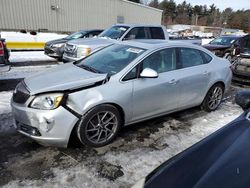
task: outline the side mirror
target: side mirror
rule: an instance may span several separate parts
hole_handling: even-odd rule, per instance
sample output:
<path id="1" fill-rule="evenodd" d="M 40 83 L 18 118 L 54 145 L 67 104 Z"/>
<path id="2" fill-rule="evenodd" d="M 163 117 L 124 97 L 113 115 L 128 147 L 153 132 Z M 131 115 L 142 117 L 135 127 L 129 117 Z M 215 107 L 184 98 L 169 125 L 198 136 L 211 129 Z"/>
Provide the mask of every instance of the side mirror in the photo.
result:
<path id="1" fill-rule="evenodd" d="M 244 110 L 246 110 L 250 108 L 250 91 L 244 90 L 246 91 L 241 91 L 236 94 L 235 99 L 236 104 L 237 104 Z"/>
<path id="2" fill-rule="evenodd" d="M 157 78 L 158 77 L 158 73 L 154 70 L 149 68 L 145 68 L 140 74 L 140 77 L 143 78 Z"/>

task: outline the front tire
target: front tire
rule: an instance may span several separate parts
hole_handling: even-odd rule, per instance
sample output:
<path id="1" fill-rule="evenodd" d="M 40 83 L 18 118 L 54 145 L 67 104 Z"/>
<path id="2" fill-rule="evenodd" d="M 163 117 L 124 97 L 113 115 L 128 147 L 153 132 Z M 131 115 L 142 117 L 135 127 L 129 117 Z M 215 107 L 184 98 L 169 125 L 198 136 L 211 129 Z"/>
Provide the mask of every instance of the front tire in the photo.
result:
<path id="1" fill-rule="evenodd" d="M 101 147 L 110 143 L 114 140 L 117 135 L 118 134 L 122 124 L 122 121 L 121 116 L 117 108 L 111 105 L 105 104 L 106 105 L 101 105 L 97 106 L 90 110 L 87 114 L 82 117 L 82 119 L 78 125 L 77 129 L 77 135 L 82 144 L 93 147 Z"/>
<path id="2" fill-rule="evenodd" d="M 223 85 L 218 83 L 211 87 L 206 96 L 201 106 L 204 111 L 210 112 L 216 110 L 219 106 L 223 98 L 224 93 L 224 89 Z"/>

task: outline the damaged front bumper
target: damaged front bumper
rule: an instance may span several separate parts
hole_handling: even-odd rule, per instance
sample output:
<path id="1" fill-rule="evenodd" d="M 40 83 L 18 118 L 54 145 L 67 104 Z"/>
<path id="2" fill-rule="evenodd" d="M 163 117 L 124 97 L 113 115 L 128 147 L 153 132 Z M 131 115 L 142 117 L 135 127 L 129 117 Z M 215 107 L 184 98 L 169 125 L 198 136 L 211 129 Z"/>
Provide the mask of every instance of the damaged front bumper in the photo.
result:
<path id="1" fill-rule="evenodd" d="M 21 104 L 16 103 L 12 100 L 11 102 L 12 110 L 15 121 L 15 126 L 18 132 L 29 137 L 30 137 L 42 145 L 47 146 L 67 147 L 70 136 L 73 128 L 77 122 L 78 118 L 70 112 L 61 106 L 56 109 L 52 110 L 43 110 L 33 109 Z"/>

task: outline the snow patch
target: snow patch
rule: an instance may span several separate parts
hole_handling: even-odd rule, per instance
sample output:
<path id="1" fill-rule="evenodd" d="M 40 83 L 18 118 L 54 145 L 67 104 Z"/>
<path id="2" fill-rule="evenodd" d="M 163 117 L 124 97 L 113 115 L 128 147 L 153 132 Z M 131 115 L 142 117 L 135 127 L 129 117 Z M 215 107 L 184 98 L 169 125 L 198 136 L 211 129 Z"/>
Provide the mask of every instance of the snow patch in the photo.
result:
<path id="1" fill-rule="evenodd" d="M 12 42 L 46 42 L 52 40 L 63 38 L 67 36 L 69 36 L 68 35 L 53 33 L 39 33 L 38 31 L 37 35 L 32 35 L 29 33 L 11 32 L 1 32 L 1 37 L 7 40 L 5 41 L 7 42 L 11 41 Z"/>
<path id="2" fill-rule="evenodd" d="M 22 52 L 12 52 L 11 51 L 9 61 L 12 63 L 25 62 L 29 62 L 46 61 L 55 61 L 55 59 L 48 56 L 44 54 L 44 51 L 24 51 Z"/>
<path id="3" fill-rule="evenodd" d="M 11 108 L 10 103 L 12 95 L 13 92 L 11 91 L 7 91 L 9 92 L 0 92 L 0 117 L 3 113 L 4 114 L 11 112 Z"/>
<path id="4" fill-rule="evenodd" d="M 16 67 L 12 67 L 10 71 L 6 72 L 1 72 L 0 74 L 0 78 L 1 80 L 12 79 L 21 79 L 26 77 L 31 76 L 31 75 L 41 71 L 47 71 L 45 70 L 56 66 L 58 65 L 44 65 L 38 66 L 38 65 L 36 66 L 30 66 Z"/>
<path id="5" fill-rule="evenodd" d="M 0 134 L 2 133 L 6 133 L 12 131 L 13 131 L 13 118 L 12 116 L 10 103 L 12 95 L 12 92 L 0 92 L 0 125 Z"/>

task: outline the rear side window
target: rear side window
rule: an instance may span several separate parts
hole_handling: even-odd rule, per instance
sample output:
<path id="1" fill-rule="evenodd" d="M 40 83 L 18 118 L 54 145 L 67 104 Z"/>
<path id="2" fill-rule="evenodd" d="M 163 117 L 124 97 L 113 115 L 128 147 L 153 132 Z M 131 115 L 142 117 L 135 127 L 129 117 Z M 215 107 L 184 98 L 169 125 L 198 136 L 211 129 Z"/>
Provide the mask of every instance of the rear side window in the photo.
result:
<path id="1" fill-rule="evenodd" d="M 182 68 L 184 68 L 200 65 L 204 64 L 203 58 L 202 55 L 199 50 L 190 48 L 180 48 L 180 55 L 179 53 L 180 57 L 180 60 L 182 64 Z"/>
<path id="2" fill-rule="evenodd" d="M 202 54 L 204 58 L 204 63 L 208 63 L 211 62 L 212 58 L 211 56 L 204 52 L 200 51 L 201 55 Z"/>
<path id="3" fill-rule="evenodd" d="M 151 27 L 149 28 L 150 30 L 152 40 L 153 39 L 165 39 L 164 33 L 162 28 L 160 27 Z"/>

